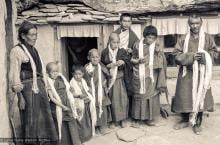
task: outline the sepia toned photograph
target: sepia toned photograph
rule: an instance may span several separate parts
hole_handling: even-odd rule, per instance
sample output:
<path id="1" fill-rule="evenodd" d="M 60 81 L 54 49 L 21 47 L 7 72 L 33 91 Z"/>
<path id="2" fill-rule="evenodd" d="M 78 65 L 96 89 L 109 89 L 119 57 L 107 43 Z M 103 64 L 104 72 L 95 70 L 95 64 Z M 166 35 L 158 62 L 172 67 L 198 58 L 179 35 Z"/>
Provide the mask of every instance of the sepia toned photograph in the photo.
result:
<path id="1" fill-rule="evenodd" d="M 220 145 L 220 0 L 0 0 L 0 7 L 0 112 L 0 145 Z"/>

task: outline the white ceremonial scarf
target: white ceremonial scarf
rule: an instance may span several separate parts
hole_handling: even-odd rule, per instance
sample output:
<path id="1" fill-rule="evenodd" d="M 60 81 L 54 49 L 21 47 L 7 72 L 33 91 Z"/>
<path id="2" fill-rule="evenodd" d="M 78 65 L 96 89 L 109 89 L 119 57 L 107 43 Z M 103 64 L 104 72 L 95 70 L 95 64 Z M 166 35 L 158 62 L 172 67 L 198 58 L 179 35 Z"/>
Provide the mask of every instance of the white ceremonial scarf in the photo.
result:
<path id="1" fill-rule="evenodd" d="M 146 93 L 146 89 L 145 74 L 146 70 L 144 62 L 143 64 L 139 64 L 139 71 L 140 87 L 140 94 L 144 94 Z M 150 77 L 152 81 L 152 83 L 154 82 L 153 69 L 154 56 L 156 41 L 152 43 L 149 47 L 149 65 L 150 73 Z M 139 52 L 138 50 L 139 54 L 139 59 L 143 59 L 144 57 L 143 44 L 144 38 L 142 38 L 139 43 L 139 50 L 138 48 Z"/>
<path id="2" fill-rule="evenodd" d="M 62 107 L 57 105 L 56 106 L 56 112 L 57 120 L 58 128 L 58 132 L 59 140 L 61 140 L 61 136 L 62 124 Z M 58 102 L 62 104 L 61 98 L 60 97 L 56 91 L 55 87 L 54 86 L 54 82 L 56 81 L 48 77 L 48 83 L 51 89 L 53 96 Z"/>
<path id="3" fill-rule="evenodd" d="M 203 30 L 201 29 L 200 28 L 199 39 L 198 52 L 201 52 L 205 54 L 206 64 L 207 65 L 201 64 L 199 64 L 197 60 L 194 60 L 193 69 L 193 79 L 192 98 L 193 102 L 192 107 L 193 105 L 193 111 L 192 109 L 193 114 L 191 120 L 189 121 L 193 124 L 191 125 L 195 125 L 196 121 L 197 113 L 198 115 L 199 110 L 204 108 L 204 101 L 207 90 L 210 89 L 211 85 L 212 75 L 212 60 L 210 54 L 206 51 L 204 50 L 205 42 L 205 34 Z M 186 53 L 188 52 L 188 47 L 190 36 L 190 32 L 188 32 L 185 38 L 184 47 L 184 48 L 183 52 Z M 187 73 L 187 69 L 185 65 L 183 68 L 183 78 Z"/>
<path id="4" fill-rule="evenodd" d="M 129 39 L 129 30 L 124 30 L 126 31 L 121 31 L 120 35 L 119 33 L 120 41 L 120 47 L 118 48 L 121 48 L 128 49 Z"/>
<path id="5" fill-rule="evenodd" d="M 98 97 L 99 113 L 99 117 L 100 119 L 103 112 L 102 107 L 103 92 L 102 81 L 102 77 L 101 72 L 102 74 L 101 65 L 99 64 L 97 65 L 98 69 Z M 96 95 L 96 91 L 93 77 L 91 75 L 91 79 L 90 81 L 92 90 L 92 94 L 94 98 Z M 94 71 L 94 67 L 92 63 L 90 62 L 86 67 L 86 71 L 89 73 L 93 72 Z"/>
<path id="6" fill-rule="evenodd" d="M 115 66 L 114 67 L 110 69 L 110 74 L 112 77 L 109 82 L 108 89 L 109 91 L 111 89 L 115 82 L 117 77 L 118 68 L 119 67 Z M 117 49 L 113 51 L 110 47 L 110 44 L 108 48 L 109 50 L 109 57 L 111 61 L 112 59 L 112 63 L 116 63 L 117 60 L 116 60 L 118 49 L 117 47 Z"/>
<path id="7" fill-rule="evenodd" d="M 35 94 L 38 94 L 39 92 L 39 90 L 37 82 L 37 74 L 36 65 L 31 55 L 28 50 L 24 44 L 21 44 L 21 46 L 23 49 L 25 53 L 29 58 L 32 70 L 33 76 L 33 82 L 32 89 Z M 40 54 L 39 57 L 41 64 L 42 68 L 43 78 L 45 85 L 46 88 L 47 86 L 46 71 L 44 67 L 44 66 L 41 56 L 40 58 Z"/>
<path id="8" fill-rule="evenodd" d="M 73 117 L 76 119 L 78 116 L 76 110 L 75 101 L 73 96 L 71 92 L 70 91 L 70 85 L 69 83 L 64 76 L 60 73 L 59 74 L 59 75 L 62 79 L 63 80 L 66 87 L 66 91 L 68 99 L 70 103 L 71 110 L 73 114 Z M 61 140 L 62 128 L 62 107 L 61 107 L 57 105 L 56 106 L 56 112 L 58 128 L 59 138 L 59 140 Z M 47 79 L 52 92 L 54 97 L 55 97 L 56 100 L 62 104 L 62 103 L 61 99 L 56 90 L 54 86 L 54 84 L 55 80 L 54 80 L 49 77 Z"/>
<path id="9" fill-rule="evenodd" d="M 67 96 L 71 106 L 70 105 L 71 109 L 72 113 L 73 113 L 73 117 L 76 119 L 78 117 L 76 109 L 75 102 L 74 98 L 71 92 L 70 91 L 70 85 L 69 83 L 64 76 L 60 73 L 59 74 L 59 75 L 62 79 L 64 82 L 66 89 Z M 57 105 L 56 106 L 56 113 L 58 126 L 59 140 L 61 140 L 62 126 L 62 107 L 61 107 Z M 51 89 L 52 93 L 56 100 L 62 104 L 62 103 L 61 99 L 56 90 L 54 86 L 54 84 L 55 80 L 54 80 L 49 77 L 48 78 L 48 82 Z"/>
<path id="10" fill-rule="evenodd" d="M 83 77 L 81 81 L 83 89 L 85 90 L 86 94 L 90 100 L 90 111 L 92 123 L 92 133 L 94 137 L 95 134 L 95 127 L 97 120 L 96 110 L 95 101 L 95 97 L 90 94 L 89 92 L 89 88 L 85 80 L 84 81 Z M 81 95 L 83 94 L 81 89 L 77 82 L 73 77 L 70 82 L 70 86 L 75 90 L 76 95 Z M 84 100 L 81 99 L 83 102 L 84 105 Z"/>

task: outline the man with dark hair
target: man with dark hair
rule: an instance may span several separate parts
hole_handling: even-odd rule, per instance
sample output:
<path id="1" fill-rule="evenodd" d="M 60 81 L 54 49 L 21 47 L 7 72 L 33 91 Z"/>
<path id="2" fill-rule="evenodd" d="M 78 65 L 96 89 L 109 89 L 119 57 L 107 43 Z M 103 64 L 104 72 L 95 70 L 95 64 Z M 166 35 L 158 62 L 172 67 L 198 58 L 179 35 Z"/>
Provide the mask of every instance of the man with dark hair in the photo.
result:
<path id="1" fill-rule="evenodd" d="M 193 126 L 193 130 L 195 134 L 200 134 L 201 130 L 201 125 L 202 121 L 203 111 L 214 111 L 213 107 L 214 103 L 210 85 L 212 74 L 211 75 L 212 69 L 212 60 L 214 56 L 217 56 L 215 44 L 212 37 L 203 31 L 202 26 L 202 18 L 196 15 L 191 15 L 188 20 L 189 28 L 190 26 L 190 31 L 185 35 L 180 37 L 175 47 L 174 53 L 176 62 L 179 66 L 179 72 L 178 76 L 175 96 L 172 102 L 172 111 L 181 114 L 182 119 L 173 128 L 178 130 L 185 128 L 189 126 L 189 120 Z M 190 119 L 190 113 L 192 113 L 192 117 Z"/>
<path id="2" fill-rule="evenodd" d="M 133 52 L 132 51 L 133 46 L 134 44 L 138 39 L 137 35 L 132 31 L 134 30 L 131 30 L 132 20 L 132 16 L 130 14 L 126 13 L 125 13 L 120 16 L 120 22 L 119 20 L 120 26 L 116 31 L 115 29 L 115 33 L 119 34 L 120 38 L 120 48 L 124 48 L 129 53 Z"/>
<path id="3" fill-rule="evenodd" d="M 131 57 L 132 51 L 134 43 L 138 40 L 138 38 L 136 34 L 131 29 L 132 20 L 132 16 L 131 15 L 127 13 L 123 13 L 120 17 L 120 22 L 119 20 L 120 26 L 116 31 L 115 29 L 115 33 L 119 34 L 120 40 L 119 48 L 122 48 L 126 50 L 127 54 L 127 56 L 129 59 L 130 61 Z M 132 65 L 129 61 L 128 64 L 126 68 L 125 75 L 125 81 L 128 94 L 129 98 L 129 102 L 130 102 L 131 102 L 132 94 L 132 88 L 130 84 L 131 84 L 132 76 Z M 130 106 L 129 108 L 129 113 L 130 111 Z"/>

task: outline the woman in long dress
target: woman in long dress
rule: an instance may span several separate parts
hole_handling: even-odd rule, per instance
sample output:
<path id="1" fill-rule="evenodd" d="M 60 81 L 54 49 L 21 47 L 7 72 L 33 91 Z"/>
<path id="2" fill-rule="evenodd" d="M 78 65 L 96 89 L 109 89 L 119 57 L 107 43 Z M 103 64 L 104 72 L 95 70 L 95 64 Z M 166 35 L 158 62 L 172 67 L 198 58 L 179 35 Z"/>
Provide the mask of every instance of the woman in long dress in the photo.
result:
<path id="1" fill-rule="evenodd" d="M 58 138 L 55 127 L 55 125 L 52 118 L 49 101 L 46 88 L 45 69 L 42 63 L 41 58 L 37 50 L 34 46 L 37 39 L 37 27 L 28 21 L 24 21 L 20 26 L 18 30 L 18 37 L 20 42 L 11 50 L 10 55 L 10 61 L 9 82 L 10 90 L 15 93 L 18 97 L 18 102 L 21 120 L 22 131 L 22 136 L 25 140 L 25 144 L 36 144 L 40 141 L 41 142 L 46 141 L 46 143 L 50 142 L 54 145 Z"/>

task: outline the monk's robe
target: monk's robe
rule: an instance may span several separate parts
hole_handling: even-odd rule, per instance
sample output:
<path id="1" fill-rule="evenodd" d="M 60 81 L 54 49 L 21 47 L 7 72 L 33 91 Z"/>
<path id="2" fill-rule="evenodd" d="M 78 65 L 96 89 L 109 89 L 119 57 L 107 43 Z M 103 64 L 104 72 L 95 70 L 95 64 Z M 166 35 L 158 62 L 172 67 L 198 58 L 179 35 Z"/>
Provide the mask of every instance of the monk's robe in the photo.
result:
<path id="1" fill-rule="evenodd" d="M 192 97 L 192 87 L 193 89 L 192 82 L 193 70 L 192 66 L 194 62 L 194 54 L 199 51 L 198 50 L 199 39 L 200 38 L 196 39 L 191 36 L 190 37 L 188 47 L 188 51 L 187 53 L 183 53 L 184 43 L 185 39 L 185 35 L 181 35 L 183 36 L 180 36 L 176 45 L 173 53 L 175 56 L 175 60 L 176 62 L 179 66 L 179 71 L 177 81 L 176 90 L 175 95 L 172 101 L 172 111 L 178 113 L 183 113 L 192 112 L 193 107 L 192 102 L 193 104 Z M 204 50 L 208 52 L 211 56 L 212 58 L 217 57 L 217 52 L 213 38 L 209 35 L 205 33 L 205 43 Z M 213 107 L 214 103 L 211 88 L 207 91 L 204 103 L 204 110 L 209 111 L 213 111 Z M 183 72 L 183 66 L 187 66 L 187 72 L 185 76 L 184 77 L 182 76 Z"/>
<path id="2" fill-rule="evenodd" d="M 133 67 L 131 62 L 130 61 L 132 54 L 133 53 L 129 53 L 127 50 L 129 48 L 133 49 L 133 47 L 135 43 L 138 39 L 137 35 L 134 33 L 132 29 L 126 30 L 127 31 L 122 31 L 122 29 L 120 26 L 116 31 L 115 29 L 115 33 L 119 34 L 120 40 L 120 47 L 118 48 L 122 48 L 125 49 L 127 52 L 127 57 L 129 58 L 127 67 L 125 69 L 125 81 L 128 94 L 130 97 L 132 94 L 132 88 L 130 84 L 131 84 L 132 78 L 132 72 L 133 74 L 132 69 L 133 71 L 132 67 Z"/>
<path id="3" fill-rule="evenodd" d="M 122 60 L 126 63 L 118 68 L 118 70 L 116 80 L 109 92 L 109 96 L 111 101 L 111 103 L 112 121 L 116 122 L 121 121 L 127 118 L 128 116 L 128 98 L 126 89 L 125 84 L 124 75 L 126 64 L 128 60 L 126 53 L 127 52 L 123 49 L 118 49 L 118 50 L 116 58 L 117 62 L 118 60 Z M 107 48 L 103 50 L 101 56 L 101 62 L 105 65 L 112 63 L 112 62 L 109 56 L 109 49 Z M 110 79 L 111 78 L 108 78 L 108 82 Z"/>
<path id="4" fill-rule="evenodd" d="M 144 94 L 140 94 L 140 85 L 139 68 L 139 64 L 134 64 L 133 71 L 133 79 L 132 83 L 134 94 L 132 101 L 132 112 L 131 114 L 133 119 L 144 120 L 151 120 L 160 115 L 160 89 L 166 87 L 166 62 L 165 55 L 164 55 L 162 47 L 159 46 L 159 43 L 156 42 L 154 55 L 153 68 L 153 73 L 154 81 L 153 83 L 150 77 L 149 60 L 149 46 L 148 46 L 144 44 L 143 47 L 143 54 L 148 58 L 145 64 L 145 72 L 146 91 Z M 138 50 L 140 41 L 137 41 L 134 46 L 132 57 L 132 58 L 137 59 L 139 58 L 139 52 Z"/>
<path id="5" fill-rule="evenodd" d="M 21 44 L 19 44 L 13 48 L 10 53 L 10 58 L 9 85 L 9 89 L 15 91 L 17 86 L 22 86 L 23 84 L 23 89 L 19 93 L 24 97 L 25 103 L 25 110 L 20 110 L 20 116 L 22 129 L 22 133 L 21 138 L 43 139 L 47 139 L 53 141 L 58 140 L 58 136 L 56 132 L 55 124 L 52 117 L 51 112 L 48 96 L 46 90 L 45 82 L 43 80 L 43 76 L 42 67 L 44 67 L 41 62 L 40 57 L 36 48 L 27 44 L 22 44 L 26 46 L 27 50 L 30 54 L 36 66 L 37 82 L 39 92 L 34 94 L 32 89 L 33 83 L 33 73 L 30 61 L 28 56 L 25 52 Z M 16 135 L 19 136 L 21 135 Z"/>
<path id="6" fill-rule="evenodd" d="M 99 81 L 98 70 L 98 66 L 94 66 L 94 70 L 91 77 L 87 72 L 86 72 L 84 76 L 89 86 L 90 84 L 91 86 L 91 78 L 93 78 L 93 80 L 95 87 L 95 93 L 96 109 L 97 119 L 96 126 L 99 127 L 104 127 L 108 125 L 108 123 L 112 121 L 111 112 L 111 107 L 110 109 L 111 102 L 108 95 L 107 90 L 107 78 L 109 75 L 109 73 L 107 69 L 104 65 L 100 63 L 101 69 L 101 74 L 102 88 L 102 112 L 103 110 L 101 117 L 99 115 L 100 111 L 98 97 L 98 89 Z"/>
<path id="7" fill-rule="evenodd" d="M 83 96 L 86 96 L 86 98 L 84 98 L 84 110 L 82 119 L 79 121 L 78 122 L 78 131 L 81 142 L 83 143 L 91 139 L 92 137 L 92 121 L 90 107 L 90 100 L 87 94 L 85 89 L 84 88 L 82 83 L 81 82 L 77 82 L 77 84 L 79 87 L 81 91 Z M 73 90 L 72 89 L 74 97 L 78 98 L 80 96 L 76 96 L 74 95 L 78 93 L 76 91 L 72 86 L 70 81 L 70 84 Z"/>
<path id="8" fill-rule="evenodd" d="M 73 114 L 71 110 L 69 111 L 62 111 L 62 123 L 61 138 L 60 145 L 80 145 L 81 143 L 80 139 L 79 137 L 77 120 L 73 117 Z M 67 95 L 66 88 L 65 84 L 62 78 L 60 76 L 54 80 L 54 87 L 61 100 L 62 104 L 68 107 L 69 108 L 71 108 L 69 100 Z M 59 134 L 57 122 L 56 105 L 55 103 L 51 102 L 51 110 L 54 121 L 56 124 L 56 129 Z"/>

